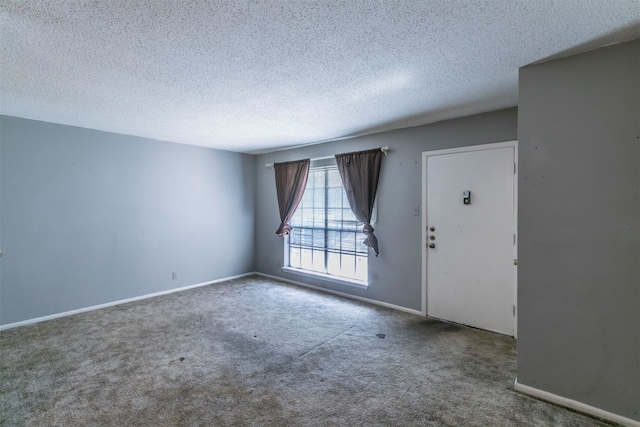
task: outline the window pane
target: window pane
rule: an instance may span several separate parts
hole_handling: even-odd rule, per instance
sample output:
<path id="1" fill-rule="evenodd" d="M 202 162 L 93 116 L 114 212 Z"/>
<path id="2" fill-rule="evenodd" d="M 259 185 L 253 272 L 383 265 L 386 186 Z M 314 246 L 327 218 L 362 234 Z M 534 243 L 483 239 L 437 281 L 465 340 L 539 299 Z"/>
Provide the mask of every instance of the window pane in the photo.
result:
<path id="1" fill-rule="evenodd" d="M 290 223 L 292 226 L 293 227 L 301 225 L 301 211 L 300 206 L 299 206 L 292 217 Z"/>
<path id="2" fill-rule="evenodd" d="M 299 238 L 296 229 L 293 229 L 290 233 L 289 238 L 289 242 L 290 246 L 293 246 L 299 244 Z"/>
<path id="3" fill-rule="evenodd" d="M 310 189 L 306 188 L 304 193 L 301 202 L 300 206 L 307 207 L 312 207 L 313 197 L 314 196 L 313 191 L 306 191 Z"/>
<path id="4" fill-rule="evenodd" d="M 352 232 L 343 232 L 341 233 L 342 243 L 342 251 L 351 251 L 351 252 L 355 251 L 356 240 L 355 242 L 356 233 Z"/>
<path id="5" fill-rule="evenodd" d="M 327 207 L 334 207 L 338 208 L 342 207 L 342 193 L 345 191 L 341 188 L 329 188 L 327 191 L 327 196 L 329 206 Z"/>
<path id="6" fill-rule="evenodd" d="M 327 234 L 327 247 L 330 249 L 337 250 L 339 251 L 341 246 L 340 239 L 340 232 L 336 231 L 328 231 Z"/>
<path id="7" fill-rule="evenodd" d="M 325 212 L 324 208 L 316 208 L 315 210 L 314 208 L 313 227 L 316 228 L 320 228 L 324 229 L 325 223 Z"/>
<path id="8" fill-rule="evenodd" d="M 342 181 L 338 170 L 337 167 L 335 169 L 333 168 L 328 171 L 328 187 L 343 187 Z"/>
<path id="9" fill-rule="evenodd" d="M 325 273 L 325 268 L 324 251 L 322 250 L 314 250 L 313 253 L 313 270 L 318 272 Z"/>
<path id="10" fill-rule="evenodd" d="M 366 256 L 356 256 L 355 263 L 355 278 L 362 281 L 366 282 L 368 281 L 368 277 L 367 273 L 368 269 L 368 260 Z"/>
<path id="11" fill-rule="evenodd" d="M 314 229 L 313 232 L 313 244 L 314 248 L 324 248 L 325 246 L 325 237 L 324 230 L 320 229 Z"/>
<path id="12" fill-rule="evenodd" d="M 309 181 L 312 183 L 313 187 L 318 188 L 324 189 L 325 181 L 325 172 L 322 170 L 316 170 L 310 175 L 313 175 L 309 177 Z"/>
<path id="13" fill-rule="evenodd" d="M 302 249 L 301 252 L 301 260 L 300 267 L 304 269 L 311 270 L 313 269 L 312 255 L 312 251 L 309 249 Z"/>
<path id="14" fill-rule="evenodd" d="M 316 208 L 324 208 L 325 204 L 325 194 L 323 189 L 319 189 L 321 190 L 316 190 L 314 193 L 314 197 L 313 201 L 315 209 Z"/>
<path id="15" fill-rule="evenodd" d="M 314 221 L 314 210 L 311 208 L 305 208 L 303 212 L 303 223 L 305 227 L 313 227 Z"/>
<path id="16" fill-rule="evenodd" d="M 355 278 L 355 255 L 349 255 L 341 254 L 341 272 L 342 276 L 350 278 Z"/>
<path id="17" fill-rule="evenodd" d="M 290 246 L 289 257 L 289 263 L 291 267 L 299 268 L 300 266 L 300 249 L 296 247 Z"/>
<path id="18" fill-rule="evenodd" d="M 342 228 L 341 213 L 341 209 L 327 209 L 327 224 L 328 228 L 333 229 L 338 229 Z"/>
<path id="19" fill-rule="evenodd" d="M 300 241 L 300 245 L 309 247 L 312 246 L 313 241 L 312 230 L 308 229 L 301 229 L 298 234 L 299 234 Z"/>
<path id="20" fill-rule="evenodd" d="M 341 271 L 340 254 L 338 253 L 328 252 L 327 269 L 327 273 L 334 275 L 341 276 Z"/>
<path id="21" fill-rule="evenodd" d="M 350 207 L 347 195 L 343 188 L 341 195 L 342 197 L 342 206 L 345 207 Z"/>
<path id="22" fill-rule="evenodd" d="M 362 231 L 362 227 L 358 222 L 354 221 L 343 221 L 343 229 L 346 230 L 354 232 L 360 232 Z"/>
<path id="23" fill-rule="evenodd" d="M 296 211 L 294 215 L 295 221 L 295 225 L 298 226 L 303 226 L 304 224 L 304 209 L 300 206 L 299 206 Z"/>

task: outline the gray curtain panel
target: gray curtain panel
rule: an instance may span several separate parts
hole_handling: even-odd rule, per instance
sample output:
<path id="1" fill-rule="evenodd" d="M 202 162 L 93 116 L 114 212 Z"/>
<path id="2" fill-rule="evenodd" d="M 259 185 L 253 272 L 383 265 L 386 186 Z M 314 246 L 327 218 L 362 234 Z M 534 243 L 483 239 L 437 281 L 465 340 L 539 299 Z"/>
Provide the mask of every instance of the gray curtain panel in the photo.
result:
<path id="1" fill-rule="evenodd" d="M 277 197 L 281 223 L 276 233 L 280 236 L 288 235 L 292 229 L 289 223 L 303 196 L 308 177 L 310 166 L 310 158 L 304 160 L 280 163 L 274 163 Z"/>
<path id="2" fill-rule="evenodd" d="M 336 162 L 351 209 L 358 220 L 364 224 L 363 231 L 366 237 L 363 243 L 374 251 L 377 257 L 379 253 L 377 237 L 374 234 L 374 229 L 371 225 L 371 218 L 378 185 L 382 153 L 380 149 L 371 150 L 335 155 Z"/>

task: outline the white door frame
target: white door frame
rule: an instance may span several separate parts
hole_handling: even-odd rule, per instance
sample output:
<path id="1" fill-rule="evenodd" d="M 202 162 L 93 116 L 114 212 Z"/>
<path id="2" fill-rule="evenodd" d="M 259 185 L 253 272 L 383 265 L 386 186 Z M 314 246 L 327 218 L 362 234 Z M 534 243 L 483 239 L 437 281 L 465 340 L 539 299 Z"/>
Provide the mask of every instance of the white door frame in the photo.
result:
<path id="1" fill-rule="evenodd" d="M 518 244 L 517 235 L 518 224 L 517 226 L 518 186 L 518 140 L 485 144 L 447 149 L 428 151 L 422 153 L 422 214 L 422 247 L 421 251 L 422 277 L 422 301 L 421 312 L 423 316 L 427 316 L 427 258 L 428 254 L 427 247 L 428 242 L 427 231 L 428 222 L 427 213 L 427 162 L 429 156 L 458 153 L 510 147 L 514 147 L 514 253 L 514 299 L 513 303 L 515 312 L 514 321 L 514 337 L 517 338 L 517 320 L 518 316 L 517 305 L 517 248 Z"/>

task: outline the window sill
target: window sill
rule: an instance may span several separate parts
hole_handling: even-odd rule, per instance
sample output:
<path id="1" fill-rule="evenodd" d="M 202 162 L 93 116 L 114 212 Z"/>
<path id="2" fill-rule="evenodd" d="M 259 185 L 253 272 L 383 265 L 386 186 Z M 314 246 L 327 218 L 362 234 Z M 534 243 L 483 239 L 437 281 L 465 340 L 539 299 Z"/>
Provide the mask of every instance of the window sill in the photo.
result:
<path id="1" fill-rule="evenodd" d="M 325 280 L 330 282 L 358 288 L 363 289 L 368 289 L 368 284 L 365 282 L 353 279 L 344 278 L 326 274 L 290 267 L 282 267 L 282 270 L 285 272 L 303 276 Z"/>

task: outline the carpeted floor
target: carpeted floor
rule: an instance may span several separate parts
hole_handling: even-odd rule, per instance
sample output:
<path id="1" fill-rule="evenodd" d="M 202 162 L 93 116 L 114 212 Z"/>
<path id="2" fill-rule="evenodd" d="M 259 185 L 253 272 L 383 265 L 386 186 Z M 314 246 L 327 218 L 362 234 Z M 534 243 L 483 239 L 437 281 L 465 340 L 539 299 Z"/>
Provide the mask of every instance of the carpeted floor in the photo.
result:
<path id="1" fill-rule="evenodd" d="M 465 426 L 604 426 L 610 424 L 513 392 L 516 372 L 514 339 L 364 304 L 254 276 L 0 332 L 1 426 Z"/>

